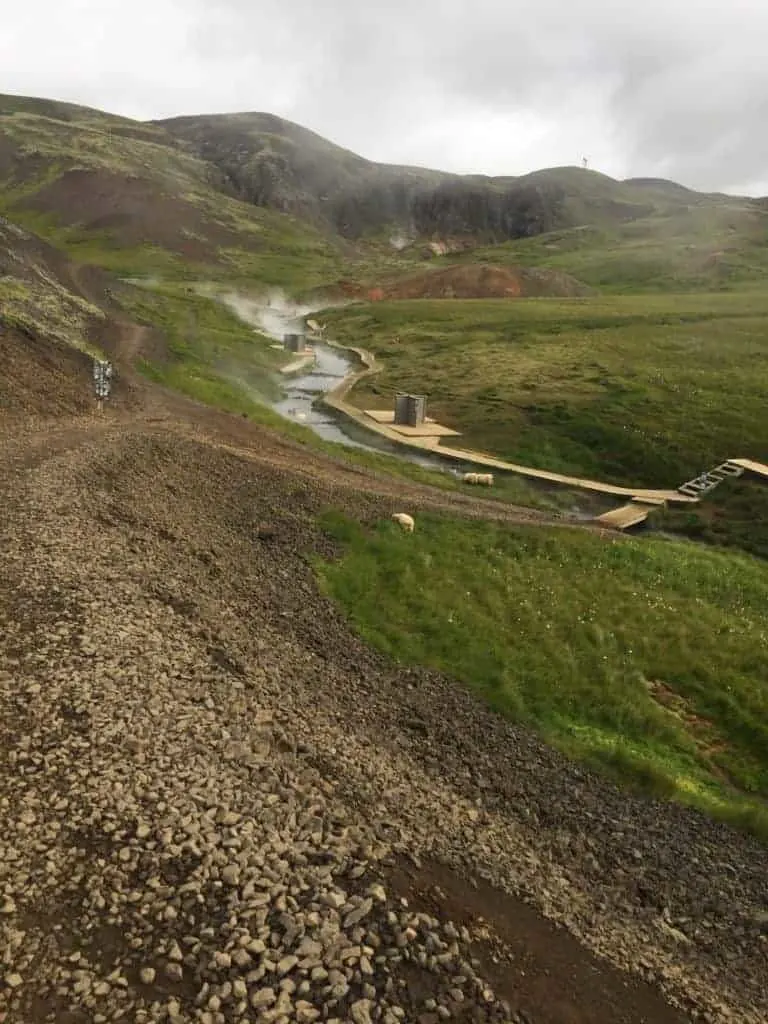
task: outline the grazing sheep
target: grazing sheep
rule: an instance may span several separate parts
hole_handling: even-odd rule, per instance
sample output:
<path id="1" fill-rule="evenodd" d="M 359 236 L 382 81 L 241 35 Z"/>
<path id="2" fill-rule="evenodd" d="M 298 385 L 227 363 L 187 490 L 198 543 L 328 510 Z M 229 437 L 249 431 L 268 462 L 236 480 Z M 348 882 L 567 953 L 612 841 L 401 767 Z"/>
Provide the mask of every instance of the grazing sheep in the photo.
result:
<path id="1" fill-rule="evenodd" d="M 409 533 L 413 533 L 415 524 L 413 517 L 405 513 L 396 513 L 392 515 L 392 519 L 400 525 L 403 530 Z"/>
<path id="2" fill-rule="evenodd" d="M 471 472 L 462 474 L 462 481 L 469 484 L 492 486 L 494 481 L 494 476 L 490 473 L 482 473 Z"/>

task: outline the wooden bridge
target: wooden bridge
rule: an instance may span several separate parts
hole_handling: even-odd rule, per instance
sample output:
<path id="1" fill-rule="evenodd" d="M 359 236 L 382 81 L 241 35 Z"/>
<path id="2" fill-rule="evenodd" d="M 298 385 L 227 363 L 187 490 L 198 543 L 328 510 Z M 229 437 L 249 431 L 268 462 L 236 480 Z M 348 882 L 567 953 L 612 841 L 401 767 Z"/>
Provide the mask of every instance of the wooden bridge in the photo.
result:
<path id="1" fill-rule="evenodd" d="M 443 438 L 458 433 L 431 420 L 421 428 L 410 428 L 406 431 L 391 422 L 391 413 L 379 410 L 360 410 L 346 400 L 350 390 L 362 378 L 379 370 L 380 366 L 370 352 L 358 347 L 348 346 L 326 339 L 326 344 L 354 352 L 362 364 L 361 368 L 347 375 L 338 386 L 323 396 L 323 403 L 364 427 L 377 433 L 396 445 L 428 451 L 447 461 L 473 465 L 591 492 L 624 499 L 627 503 L 596 517 L 596 521 L 614 529 L 625 530 L 644 522 L 650 513 L 668 505 L 693 505 L 726 478 L 739 476 L 746 472 L 768 481 L 768 465 L 748 459 L 729 459 L 710 471 L 676 489 L 634 488 L 529 467 L 470 450 L 445 446 L 441 442 Z"/>

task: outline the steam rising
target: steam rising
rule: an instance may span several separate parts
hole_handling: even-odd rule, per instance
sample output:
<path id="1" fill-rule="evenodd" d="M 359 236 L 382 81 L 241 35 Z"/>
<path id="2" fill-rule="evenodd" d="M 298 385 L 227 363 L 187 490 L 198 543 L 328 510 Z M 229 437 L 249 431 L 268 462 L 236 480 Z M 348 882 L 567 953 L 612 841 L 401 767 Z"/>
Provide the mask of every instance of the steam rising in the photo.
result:
<path id="1" fill-rule="evenodd" d="M 390 237 L 389 243 L 395 250 L 400 251 L 404 249 L 414 241 L 401 233 L 397 233 Z"/>
<path id="2" fill-rule="evenodd" d="M 257 328 L 267 336 L 280 341 L 285 333 L 299 333 L 303 331 L 304 318 L 317 310 L 317 306 L 299 304 L 291 300 L 280 289 L 274 289 L 258 297 L 245 296 L 234 292 L 227 292 L 219 295 L 219 299 L 239 318 Z"/>

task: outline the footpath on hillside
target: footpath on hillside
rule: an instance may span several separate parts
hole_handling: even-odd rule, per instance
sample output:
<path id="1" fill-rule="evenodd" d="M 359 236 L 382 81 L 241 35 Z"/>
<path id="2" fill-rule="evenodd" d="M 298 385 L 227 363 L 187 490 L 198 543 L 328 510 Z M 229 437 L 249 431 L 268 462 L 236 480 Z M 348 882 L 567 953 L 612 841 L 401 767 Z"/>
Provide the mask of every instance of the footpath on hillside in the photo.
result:
<path id="1" fill-rule="evenodd" d="M 23 395 L 24 414 L 3 413 L 0 428 L 0 1020 L 5 1024 L 105 1024 L 109 1021 L 233 1024 L 249 1021 L 439 1024 L 441 1020 L 522 1024 L 681 1024 L 687 1020 L 761 1022 L 768 1016 L 764 895 L 768 850 L 693 811 L 624 794 L 486 708 L 447 676 L 397 664 L 368 649 L 317 586 L 311 562 L 335 556 L 336 546 L 316 524 L 333 507 L 370 525 L 404 507 L 551 526 L 543 514 L 368 473 L 249 422 L 196 404 L 134 377 L 124 355 L 146 339 L 119 333 L 113 354 L 121 373 L 102 417 L 80 409 L 77 389 L 89 386 L 89 365 L 40 361 L 41 387 Z M 53 386 L 60 402 L 56 419 L 46 418 Z"/>

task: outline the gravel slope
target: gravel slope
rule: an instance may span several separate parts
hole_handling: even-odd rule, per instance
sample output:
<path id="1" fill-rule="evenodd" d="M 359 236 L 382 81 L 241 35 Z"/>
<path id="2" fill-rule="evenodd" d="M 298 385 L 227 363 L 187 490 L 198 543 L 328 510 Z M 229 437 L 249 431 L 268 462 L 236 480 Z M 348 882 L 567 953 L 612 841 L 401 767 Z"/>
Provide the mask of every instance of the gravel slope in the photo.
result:
<path id="1" fill-rule="evenodd" d="M 0 484 L 0 1022 L 199 1021 L 208 1024 L 248 1021 L 458 1021 L 597 1022 L 763 1021 L 768 1019 L 768 853 L 755 843 L 690 811 L 629 798 L 485 710 L 456 684 L 431 672 L 401 670 L 359 644 L 335 609 L 317 593 L 307 555 L 334 551 L 313 525 L 318 510 L 336 504 L 370 521 L 401 506 L 404 485 L 358 473 L 221 414 L 197 412 L 193 421 L 73 423 L 55 429 L 6 431 Z M 427 505 L 475 515 L 540 516 L 408 486 L 408 511 Z"/>

